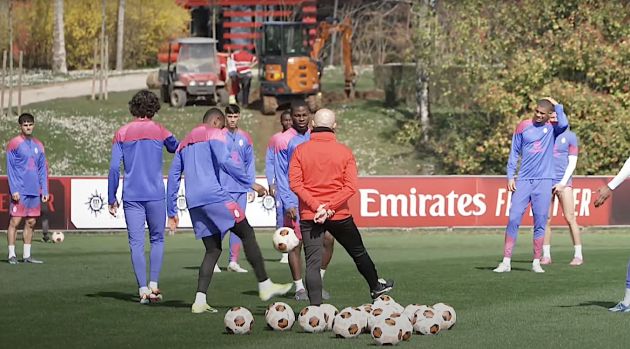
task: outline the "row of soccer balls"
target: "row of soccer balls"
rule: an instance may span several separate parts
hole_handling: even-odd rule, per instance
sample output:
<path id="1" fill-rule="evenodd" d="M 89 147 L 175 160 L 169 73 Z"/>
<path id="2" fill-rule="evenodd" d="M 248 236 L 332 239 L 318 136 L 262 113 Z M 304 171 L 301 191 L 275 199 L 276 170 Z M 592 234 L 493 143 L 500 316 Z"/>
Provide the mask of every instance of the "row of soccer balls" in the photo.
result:
<path id="1" fill-rule="evenodd" d="M 323 304 L 319 306 L 308 306 L 301 310 L 297 319 L 300 326 L 305 332 L 316 333 L 331 329 L 339 338 L 351 338 L 356 337 L 363 333 L 370 333 L 376 343 L 382 345 L 394 345 L 403 340 L 410 340 L 414 331 L 423 335 L 436 335 L 442 330 L 452 329 L 456 321 L 456 314 L 453 308 L 443 303 L 437 303 L 431 307 L 424 305 L 413 304 L 403 307 L 394 301 L 391 297 L 384 295 L 375 300 L 374 304 L 367 304 L 357 307 L 348 307 L 339 311 L 333 306 L 329 304 Z M 287 303 L 277 302 L 270 305 L 265 312 L 266 324 L 275 331 L 286 331 L 291 329 L 296 319 L 293 310 Z M 251 332 L 254 321 L 250 311 L 242 307 L 236 307 L 229 310 L 225 316 L 224 321 L 227 333 L 240 334 L 246 334 Z"/>

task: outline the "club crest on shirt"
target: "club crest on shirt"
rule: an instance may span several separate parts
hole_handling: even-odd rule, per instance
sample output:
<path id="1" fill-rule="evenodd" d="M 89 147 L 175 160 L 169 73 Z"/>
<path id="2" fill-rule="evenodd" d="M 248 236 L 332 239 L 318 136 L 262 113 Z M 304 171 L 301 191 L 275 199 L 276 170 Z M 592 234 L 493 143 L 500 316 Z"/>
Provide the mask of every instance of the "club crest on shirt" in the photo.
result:
<path id="1" fill-rule="evenodd" d="M 548 131 L 547 127 L 546 129 L 545 127 L 543 130 L 543 133 L 547 133 Z"/>
<path id="2" fill-rule="evenodd" d="M 34 148 L 34 153 L 37 154 L 38 154 L 38 148 Z"/>
<path id="3" fill-rule="evenodd" d="M 241 138 L 239 141 L 239 146 L 241 146 L 241 148 L 244 144 L 243 140 Z"/>
<path id="4" fill-rule="evenodd" d="M 566 139 L 564 136 L 561 140 L 561 143 L 564 143 L 562 144 L 566 143 Z"/>

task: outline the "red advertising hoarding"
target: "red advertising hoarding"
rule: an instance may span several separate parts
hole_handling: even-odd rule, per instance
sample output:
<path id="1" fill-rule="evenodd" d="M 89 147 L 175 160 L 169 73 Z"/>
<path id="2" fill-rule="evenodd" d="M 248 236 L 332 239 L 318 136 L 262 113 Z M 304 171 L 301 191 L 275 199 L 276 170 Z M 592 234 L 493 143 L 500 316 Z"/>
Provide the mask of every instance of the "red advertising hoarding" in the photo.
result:
<path id="1" fill-rule="evenodd" d="M 358 226 L 363 227 L 402 227 L 406 228 L 421 227 L 482 227 L 503 226 L 507 224 L 507 220 L 511 193 L 506 190 L 507 181 L 504 177 L 484 176 L 412 176 L 408 177 L 359 177 L 358 193 L 351 199 L 350 206 Z M 630 188 L 619 187 L 612 199 L 602 207 L 595 209 L 594 204 L 596 189 L 610 181 L 610 177 L 578 177 L 573 180 L 574 187 L 575 209 L 579 225 L 589 226 L 630 225 L 630 212 L 623 214 L 623 201 L 630 202 Z M 565 225 L 561 209 L 555 202 L 552 225 Z M 524 216 L 523 225 L 533 225 L 529 209 Z"/>
<path id="2" fill-rule="evenodd" d="M 509 211 L 511 193 L 506 190 L 507 179 L 497 176 L 399 176 L 373 177 L 359 177 L 358 193 L 350 199 L 350 207 L 358 227 L 373 228 L 461 227 L 501 227 L 506 225 Z M 576 216 L 579 224 L 583 226 L 607 226 L 630 225 L 630 185 L 621 185 L 605 205 L 596 209 L 593 204 L 596 198 L 596 189 L 610 181 L 611 177 L 575 177 L 573 183 Z M 84 179 L 103 182 L 107 177 L 51 177 L 49 181 L 51 201 L 48 205 L 50 229 L 74 230 L 75 226 L 72 222 L 72 210 L 84 210 L 75 212 L 74 216 L 91 214 L 85 212 L 86 203 L 90 200 L 89 196 L 73 195 L 78 202 L 71 202 L 74 185 L 72 179 Z M 0 229 L 4 230 L 8 224 L 10 195 L 6 176 L 1 176 L 0 181 Z M 565 225 L 561 210 L 557 202 L 553 206 L 553 216 L 552 225 Z M 532 226 L 531 212 L 527 209 L 522 226 Z M 99 229 L 104 227 L 86 225 L 82 229 Z M 98 214 L 108 215 L 106 209 Z M 263 209 L 257 206 L 250 209 Z"/>

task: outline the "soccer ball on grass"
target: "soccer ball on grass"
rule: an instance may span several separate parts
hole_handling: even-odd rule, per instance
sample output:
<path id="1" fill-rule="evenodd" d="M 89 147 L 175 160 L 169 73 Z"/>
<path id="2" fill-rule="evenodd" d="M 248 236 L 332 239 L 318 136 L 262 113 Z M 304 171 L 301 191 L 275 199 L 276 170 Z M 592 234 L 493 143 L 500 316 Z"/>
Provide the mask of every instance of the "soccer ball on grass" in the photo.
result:
<path id="1" fill-rule="evenodd" d="M 253 314 L 247 309 L 243 307 L 233 307 L 227 311 L 224 318 L 224 322 L 227 334 L 247 334 L 251 333 L 254 322 Z"/>
<path id="2" fill-rule="evenodd" d="M 53 232 L 51 237 L 53 242 L 56 243 L 61 243 L 64 241 L 65 237 L 63 233 L 61 232 Z"/>

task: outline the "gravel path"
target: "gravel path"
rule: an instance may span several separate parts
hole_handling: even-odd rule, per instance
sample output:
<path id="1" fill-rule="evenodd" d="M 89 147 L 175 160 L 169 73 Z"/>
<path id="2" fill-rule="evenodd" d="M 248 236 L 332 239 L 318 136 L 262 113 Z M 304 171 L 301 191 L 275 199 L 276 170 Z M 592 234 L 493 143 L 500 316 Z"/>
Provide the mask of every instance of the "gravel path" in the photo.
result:
<path id="1" fill-rule="evenodd" d="M 48 85 L 22 88 L 22 105 L 24 106 L 28 104 L 61 98 L 68 98 L 91 95 L 92 87 L 92 79 L 86 80 L 78 80 Z M 117 76 L 113 76 L 108 79 L 108 91 L 111 92 L 125 91 L 146 88 L 146 83 L 147 73 L 143 72 Z M 14 108 L 17 106 L 18 95 L 17 90 L 13 90 L 13 100 L 12 104 Z M 3 108 L 7 108 L 9 97 L 8 90 L 5 89 L 4 103 Z M 96 92 L 98 95 L 98 81 L 96 84 Z"/>

